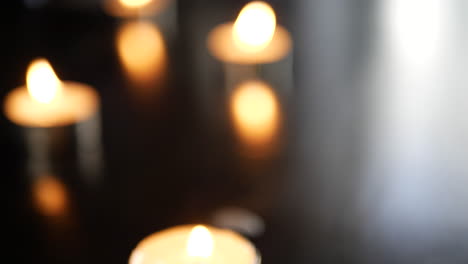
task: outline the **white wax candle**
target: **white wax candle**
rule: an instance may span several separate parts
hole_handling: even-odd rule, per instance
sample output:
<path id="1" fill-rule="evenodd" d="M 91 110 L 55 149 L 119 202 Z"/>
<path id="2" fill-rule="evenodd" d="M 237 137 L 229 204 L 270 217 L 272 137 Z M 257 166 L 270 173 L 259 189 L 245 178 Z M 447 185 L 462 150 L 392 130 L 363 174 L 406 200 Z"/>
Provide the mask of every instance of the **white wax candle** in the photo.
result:
<path id="1" fill-rule="evenodd" d="M 142 240 L 133 251 L 129 260 L 129 264 L 260 264 L 260 259 L 255 248 L 249 241 L 233 231 L 210 227 L 188 225 L 173 227 L 153 234 Z"/>
<path id="2" fill-rule="evenodd" d="M 8 94 L 5 101 L 4 108 L 6 116 L 13 122 L 19 125 L 27 127 L 51 127 L 68 125 L 86 120 L 96 113 L 99 107 L 99 99 L 97 94 L 92 87 L 85 84 L 68 81 L 60 81 L 55 74 L 49 63 L 44 59 L 38 59 L 32 62 L 28 70 L 28 77 L 27 86 L 21 86 L 15 89 Z"/>
<path id="3" fill-rule="evenodd" d="M 8 94 L 4 103 L 5 114 L 8 119 L 21 127 L 25 135 L 26 145 L 28 149 L 28 167 L 33 175 L 52 172 L 54 168 L 52 164 L 53 157 L 62 157 L 66 152 L 66 144 L 72 141 L 69 136 L 74 135 L 77 140 L 78 162 L 87 175 L 97 175 L 100 165 L 100 147 L 99 96 L 93 88 L 85 84 L 75 82 L 59 80 L 48 61 L 44 59 L 37 59 L 32 62 L 28 68 L 26 85 L 15 88 Z M 58 132 L 61 137 L 56 137 Z M 76 135 L 72 130 L 76 129 Z"/>

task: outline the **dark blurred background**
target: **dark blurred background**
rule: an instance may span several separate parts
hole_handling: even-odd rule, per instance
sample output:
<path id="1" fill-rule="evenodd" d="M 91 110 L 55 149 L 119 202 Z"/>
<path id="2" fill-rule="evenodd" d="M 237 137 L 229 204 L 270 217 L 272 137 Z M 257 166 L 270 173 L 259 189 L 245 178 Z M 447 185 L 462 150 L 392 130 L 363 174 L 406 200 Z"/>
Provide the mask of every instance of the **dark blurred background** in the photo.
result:
<path id="1" fill-rule="evenodd" d="M 19 263 L 127 263 L 131 250 L 146 235 L 174 225 L 192 223 L 223 225 L 219 214 L 235 210 L 257 224 L 248 224 L 244 233 L 260 251 L 264 263 L 468 263 L 468 122 L 466 115 L 468 4 L 462 0 L 269 0 L 275 10 L 278 23 L 289 29 L 294 42 L 292 52 L 274 68 L 287 79 L 290 73 L 292 82 L 287 89 L 270 80 L 280 103 L 281 123 L 274 147 L 255 155 L 238 140 L 229 113 L 229 93 L 224 84 L 223 64 L 210 55 L 206 47 L 206 38 L 211 29 L 221 23 L 234 20 L 247 1 L 185 0 L 172 1 L 164 10 L 145 19 L 158 28 L 164 40 L 164 65 L 161 73 L 152 73 L 156 78 L 144 83 L 132 81 L 119 59 L 117 39 L 122 26 L 135 19 L 109 16 L 99 0 L 25 0 L 12 2 L 3 12 L 3 48 L 0 99 L 15 87 L 24 84 L 27 65 L 36 57 L 47 57 L 60 79 L 78 81 L 92 85 L 102 98 L 100 111 L 102 147 L 98 173 L 88 174 L 78 169 L 73 155 L 59 158 L 60 162 L 51 173 L 58 182 L 52 185 L 65 201 L 66 214 L 42 213 L 34 189 L 36 177 L 28 169 L 28 148 L 24 130 L 8 121 L 3 112 L 0 116 L 0 141 L 2 193 L 6 202 L 4 236 L 7 247 L 3 257 Z"/>

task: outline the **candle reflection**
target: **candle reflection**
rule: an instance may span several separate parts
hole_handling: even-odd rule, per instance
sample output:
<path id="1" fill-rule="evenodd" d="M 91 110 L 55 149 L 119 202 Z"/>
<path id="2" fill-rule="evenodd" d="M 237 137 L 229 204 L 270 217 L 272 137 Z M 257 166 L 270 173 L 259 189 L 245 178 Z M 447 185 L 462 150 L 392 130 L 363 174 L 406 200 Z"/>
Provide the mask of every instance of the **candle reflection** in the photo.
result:
<path id="1" fill-rule="evenodd" d="M 55 177 L 50 175 L 40 176 L 33 184 L 32 189 L 32 194 L 33 202 L 35 207 L 39 212 L 45 216 L 54 217 L 58 217 L 66 215 L 69 205 L 69 200 L 67 192 L 65 185 L 61 182 Z"/>
<path id="2" fill-rule="evenodd" d="M 85 263 L 89 260 L 84 260 L 82 256 L 84 251 L 83 245 L 86 245 L 88 241 L 84 240 L 86 238 L 81 230 L 78 219 L 75 214 L 73 203 L 69 189 L 58 177 L 50 174 L 35 174 L 31 187 L 31 201 L 33 208 L 40 215 L 39 220 L 40 224 L 38 227 L 45 245 L 43 249 L 45 253 L 55 257 L 53 259 L 58 259 L 65 263 L 69 263 L 69 259 L 79 260 L 80 263 Z"/>
<path id="3" fill-rule="evenodd" d="M 140 21 L 134 21 L 123 24 L 118 33 L 117 40 L 117 49 L 120 60 L 131 82 L 140 88 L 149 88 L 161 80 L 166 70 L 166 49 L 163 37 L 158 27 L 150 22 Z M 140 92 L 149 92 L 149 89 L 139 89 Z"/>
<path id="4" fill-rule="evenodd" d="M 272 89 L 269 85 L 261 81 L 255 80 L 251 80 L 240 84 L 233 92 L 230 99 L 230 109 L 235 128 L 239 138 L 245 145 L 256 150 L 265 150 L 267 146 L 271 147 L 272 143 L 274 143 L 278 132 L 280 120 L 280 112 L 277 98 Z"/>

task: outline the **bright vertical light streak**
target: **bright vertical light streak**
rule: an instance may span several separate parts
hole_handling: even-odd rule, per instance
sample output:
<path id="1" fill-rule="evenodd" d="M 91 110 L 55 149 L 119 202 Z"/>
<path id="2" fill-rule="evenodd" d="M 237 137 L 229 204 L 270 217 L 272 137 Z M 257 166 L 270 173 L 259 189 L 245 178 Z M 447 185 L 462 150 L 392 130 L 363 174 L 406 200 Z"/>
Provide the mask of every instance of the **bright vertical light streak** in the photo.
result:
<path id="1" fill-rule="evenodd" d="M 448 13 L 450 0 L 385 0 L 381 6 L 380 25 L 375 56 L 369 75 L 376 78 L 371 87 L 370 127 L 370 136 L 368 161 L 369 177 L 367 184 L 370 197 L 366 197 L 367 202 L 375 203 L 375 197 L 371 197 L 372 189 L 383 190 L 379 195 L 378 209 L 380 230 L 384 230 L 386 238 L 394 238 L 394 232 L 427 232 L 435 219 L 443 215 L 440 211 L 434 210 L 434 204 L 438 203 L 437 198 L 438 180 L 436 176 L 439 164 L 435 143 L 440 137 L 433 131 L 439 129 L 441 107 L 440 100 L 447 92 L 448 87 L 442 81 L 446 73 L 443 65 L 447 60 L 446 56 L 448 36 L 451 21 Z"/>
<path id="2" fill-rule="evenodd" d="M 421 140 L 420 133 L 425 134 L 424 131 L 434 117 L 438 102 L 438 98 L 443 91 L 439 83 L 442 70 L 441 63 L 444 52 L 444 39 L 446 35 L 447 23 L 447 0 L 386 0 L 382 10 L 384 14 L 382 43 L 380 52 L 377 56 L 383 59 L 380 86 L 384 88 L 377 96 L 381 97 L 376 105 L 386 111 L 384 118 L 389 118 L 385 122 L 391 124 L 392 128 L 400 130 L 395 135 L 400 135 L 402 140 L 405 138 L 411 142 L 408 146 Z M 417 137 L 409 139 L 411 135 Z"/>
<path id="3" fill-rule="evenodd" d="M 429 63 L 433 63 L 437 57 L 440 50 L 443 39 L 443 30 L 447 28 L 445 24 L 447 19 L 446 16 L 447 0 L 392 0 L 385 2 L 384 9 L 388 36 L 396 56 L 409 66 L 421 67 Z"/>

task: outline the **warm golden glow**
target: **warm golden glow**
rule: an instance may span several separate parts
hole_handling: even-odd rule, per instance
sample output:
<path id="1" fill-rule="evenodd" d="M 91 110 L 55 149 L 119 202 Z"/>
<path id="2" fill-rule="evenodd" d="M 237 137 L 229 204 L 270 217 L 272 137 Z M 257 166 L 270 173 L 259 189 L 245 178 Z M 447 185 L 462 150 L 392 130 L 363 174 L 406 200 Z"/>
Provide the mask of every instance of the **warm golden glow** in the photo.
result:
<path id="1" fill-rule="evenodd" d="M 253 1 L 246 5 L 239 14 L 237 19 L 234 24 L 232 33 L 234 41 L 240 49 L 248 51 L 258 51 L 264 49 L 271 41 L 275 32 L 276 24 L 276 19 L 274 11 L 271 6 L 264 2 L 260 1 Z"/>
<path id="2" fill-rule="evenodd" d="M 189 257 L 201 257 L 206 258 L 211 256 L 213 251 L 214 243 L 212 236 L 209 230 L 205 227 L 201 225 L 197 225 L 191 231 L 187 242 L 187 246 L 186 250 Z"/>
<path id="3" fill-rule="evenodd" d="M 126 7 L 133 8 L 139 8 L 144 6 L 150 3 L 153 0 L 119 0 L 122 5 Z"/>
<path id="4" fill-rule="evenodd" d="M 271 88 L 266 83 L 259 81 L 247 81 L 238 86 L 234 91 L 231 97 L 231 111 L 235 126 L 240 136 L 246 143 L 256 145 L 270 143 L 277 131 L 279 120 L 279 107 L 276 97 Z"/>
<path id="5" fill-rule="evenodd" d="M 37 209 L 42 213 L 47 216 L 60 216 L 64 214 L 66 210 L 68 205 L 67 192 L 65 186 L 58 180 L 54 177 L 50 176 L 43 176 L 34 183 L 33 188 L 33 199 Z"/>
<path id="6" fill-rule="evenodd" d="M 229 264 L 253 264 L 260 263 L 260 259 L 254 246 L 249 241 L 239 234 L 228 229 L 220 229 L 215 227 L 186 225 L 181 226 L 175 226 L 167 229 L 161 230 L 146 237 L 141 241 L 137 245 L 130 255 L 128 263 L 131 264 Z"/>
<path id="7" fill-rule="evenodd" d="M 173 0 L 101 0 L 105 12 L 112 16 L 124 18 L 139 18 L 146 17 L 155 15 L 163 11 L 168 5 Z"/>
<path id="8" fill-rule="evenodd" d="M 138 21 L 136 22 L 130 22 L 123 25 L 118 34 L 117 41 L 117 48 L 120 59 L 130 78 L 135 82 L 139 84 L 150 84 L 162 76 L 165 68 L 166 54 L 163 36 L 159 30 L 153 23 Z"/>
<path id="9" fill-rule="evenodd" d="M 27 71 L 27 75 L 26 79 L 28 92 L 34 100 L 43 103 L 50 103 L 56 98 L 59 93 L 61 89 L 61 83 L 50 64 L 46 59 L 41 58 L 33 61 L 29 66 Z"/>

